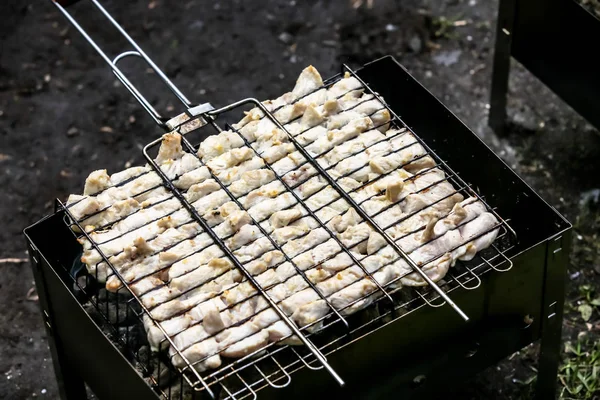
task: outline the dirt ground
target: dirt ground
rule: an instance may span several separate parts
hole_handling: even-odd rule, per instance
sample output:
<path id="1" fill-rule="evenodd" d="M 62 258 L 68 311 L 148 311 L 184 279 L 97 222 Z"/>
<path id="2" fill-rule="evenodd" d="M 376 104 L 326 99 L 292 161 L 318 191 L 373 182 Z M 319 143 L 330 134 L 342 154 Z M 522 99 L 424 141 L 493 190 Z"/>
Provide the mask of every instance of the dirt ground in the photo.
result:
<path id="1" fill-rule="evenodd" d="M 593 357 L 593 343 L 600 339 L 600 284 L 600 206 L 600 134 L 515 62 L 511 72 L 508 137 L 500 139 L 486 127 L 497 1 L 469 0 L 424 0 L 396 1 L 374 0 L 373 9 L 353 8 L 349 0 L 323 1 L 200 1 L 134 0 L 123 2 L 106 0 L 102 3 L 125 25 L 129 32 L 194 102 L 208 101 L 220 106 L 244 97 L 270 98 L 291 87 L 300 69 L 311 63 L 325 76 L 338 72 L 343 61 L 355 66 L 389 53 L 397 57 L 419 80 L 491 146 L 549 202 L 575 224 L 573 256 L 567 278 L 569 300 L 564 325 L 564 340 L 583 347 L 580 352 L 565 351 L 560 389 L 564 396 L 591 399 L 599 386 L 586 387 L 569 396 L 582 383 L 567 376 L 569 368 Z M 0 220 L 5 228 L 0 231 L 0 259 L 15 258 L 0 263 L 3 278 L 0 284 L 0 399 L 58 398 L 57 388 L 33 285 L 29 262 L 18 262 L 26 256 L 22 229 L 52 211 L 52 200 L 82 191 L 82 183 L 90 171 L 103 168 L 116 172 L 129 163 L 142 163 L 141 147 L 162 133 L 109 72 L 108 68 L 48 1 L 4 0 L 0 6 L 3 23 L 0 27 Z M 535 371 L 535 344 L 479 375 L 449 397 L 460 399 L 519 399 L 529 396 Z M 166 115 L 177 115 L 183 107 L 154 84 L 154 75 L 135 62 L 124 64 L 151 101 Z M 118 37 L 86 3 L 73 7 L 82 24 L 114 56 L 122 48 Z"/>

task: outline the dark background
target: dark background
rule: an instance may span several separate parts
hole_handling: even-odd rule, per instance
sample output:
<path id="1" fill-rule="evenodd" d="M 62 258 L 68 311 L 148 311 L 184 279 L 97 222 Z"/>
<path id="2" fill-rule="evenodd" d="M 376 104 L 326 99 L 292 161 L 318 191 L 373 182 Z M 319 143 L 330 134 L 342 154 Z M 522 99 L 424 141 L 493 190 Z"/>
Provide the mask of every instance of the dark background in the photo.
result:
<path id="1" fill-rule="evenodd" d="M 575 223 L 574 248 L 569 274 L 564 339 L 589 344 L 600 337 L 598 308 L 586 323 L 576 310 L 582 300 L 582 285 L 600 285 L 600 214 L 597 207 L 600 184 L 600 134 L 518 64 L 513 63 L 509 99 L 509 135 L 499 139 L 486 127 L 497 1 L 472 0 L 418 1 L 374 0 L 371 10 L 364 4 L 355 9 L 350 0 L 322 1 L 227 1 L 107 0 L 103 3 L 191 100 L 220 106 L 244 97 L 272 98 L 290 89 L 302 68 L 312 63 L 325 78 L 339 71 L 342 62 L 355 66 L 387 54 L 395 55 L 406 67 L 553 205 Z M 82 192 L 84 179 L 93 170 L 107 167 L 110 173 L 142 162 L 141 147 L 162 133 L 115 78 L 101 59 L 48 1 L 4 0 L 0 3 L 0 186 L 0 331 L 0 399 L 57 398 L 57 390 L 21 229 L 52 211 L 52 199 Z M 496 398 L 519 399 L 530 395 L 537 351 L 535 344 L 475 377 L 458 391 L 443 394 L 457 399 Z M 182 105 L 165 91 L 141 62 L 124 62 L 122 66 L 162 114 L 173 117 L 183 111 Z M 72 8 L 76 16 L 113 58 L 120 51 L 129 50 L 92 7 L 84 2 Z"/>

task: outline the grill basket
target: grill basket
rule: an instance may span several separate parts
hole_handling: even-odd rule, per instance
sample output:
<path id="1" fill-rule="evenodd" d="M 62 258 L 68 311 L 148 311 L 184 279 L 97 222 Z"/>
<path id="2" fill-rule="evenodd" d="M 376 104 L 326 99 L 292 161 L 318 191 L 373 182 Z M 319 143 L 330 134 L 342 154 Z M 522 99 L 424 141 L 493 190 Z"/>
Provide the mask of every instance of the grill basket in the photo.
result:
<path id="1" fill-rule="evenodd" d="M 389 283 L 383 286 L 377 283 L 377 289 L 356 302 L 377 296 L 370 306 L 356 314 L 344 316 L 334 308 L 322 319 L 323 329 L 313 334 L 306 327 L 298 328 L 268 295 L 227 247 L 155 162 L 152 155 L 162 139 L 155 140 L 144 148 L 144 155 L 152 169 L 162 178 L 163 183 L 190 213 L 192 220 L 201 225 L 245 277 L 278 313 L 304 345 L 292 346 L 274 343 L 213 370 L 199 373 L 168 336 L 166 340 L 186 362 L 183 368 L 174 368 L 167 353 L 150 351 L 141 319 L 153 318 L 105 255 L 61 201 L 56 201 L 55 214 L 26 230 L 49 332 L 72 328 L 59 327 L 65 318 L 55 304 L 52 281 L 54 274 L 65 287 L 58 296 L 68 303 L 74 300 L 109 340 L 107 352 L 114 347 L 122 359 L 110 362 L 116 366 L 124 363 L 135 372 L 121 375 L 123 385 L 131 386 L 131 380 L 141 379 L 140 394 L 148 387 L 163 398 L 255 398 L 271 392 L 262 389 L 273 388 L 274 396 L 293 393 L 292 375 L 299 375 L 300 386 L 310 387 L 328 377 L 322 384 L 327 387 L 357 386 L 339 371 L 348 369 L 340 360 L 355 354 L 366 366 L 387 358 L 380 352 L 390 346 L 401 349 L 412 342 L 396 345 L 390 333 L 426 320 L 445 328 L 447 338 L 456 337 L 472 354 L 473 337 L 484 332 L 508 330 L 516 339 L 497 349 L 502 354 L 508 349 L 515 350 L 541 336 L 542 331 L 560 332 L 563 293 L 560 284 L 566 261 L 571 226 L 545 203 L 468 130 L 391 58 L 382 59 L 355 71 L 344 64 L 341 73 L 325 81 L 326 88 L 348 74 L 357 78 L 365 91 L 374 95 L 390 113 L 392 126 L 402 133 L 411 132 L 445 174 L 445 179 L 466 197 L 476 196 L 500 222 L 479 237 L 499 228 L 500 232 L 493 245 L 468 262 L 458 262 L 439 283 L 434 283 L 387 234 L 388 227 L 380 227 L 338 184 L 317 161 L 322 154 L 312 157 L 258 100 L 248 99 L 217 109 L 206 103 L 194 107 L 96 0 L 90 0 L 126 38 L 134 48 L 110 60 L 62 5 L 54 3 L 102 56 L 120 80 L 163 129 L 181 133 L 184 150 L 195 155 L 201 140 L 226 128 L 238 133 L 228 122 L 231 115 L 238 116 L 250 107 L 257 107 L 279 128 L 285 131 L 296 148 L 337 193 L 344 200 L 385 239 L 428 284 L 422 288 L 392 289 Z M 118 68 L 117 63 L 128 55 L 143 58 L 187 108 L 183 114 L 168 120 L 161 116 Z M 117 293 L 109 293 L 87 272 L 80 260 L 82 250 L 75 240 L 84 235 L 123 284 Z M 65 348 L 74 347 L 63 334 L 54 338 L 55 365 L 61 383 L 79 379 Z M 494 288 L 519 288 L 519 280 L 536 282 L 535 289 L 511 302 L 502 294 L 494 293 Z M 40 242 L 40 232 L 54 231 L 61 250 L 51 248 L 47 237 Z M 64 397 L 81 395 L 82 386 L 65 384 L 61 389 Z M 438 353 L 425 339 L 423 361 Z M 552 358 L 541 371 L 555 377 L 556 367 Z M 368 276 L 373 277 L 345 246 L 341 247 Z M 383 379 L 398 368 L 379 368 L 379 379 Z M 373 394 L 378 384 L 367 383 L 360 388 Z M 388 76 L 394 83 L 391 89 L 383 84 L 381 76 Z M 383 336 L 392 339 L 387 345 L 372 343 Z M 470 169 L 469 164 L 486 166 L 489 172 Z M 548 339 L 548 355 L 556 352 L 555 343 Z M 439 134 L 440 124 L 445 124 L 446 135 L 454 135 L 450 139 Z M 409 390 L 419 390 L 421 379 L 414 380 Z M 238 201 L 220 181 L 216 180 L 233 201 Z M 374 352 L 373 356 L 357 353 L 355 348 Z M 499 296 L 503 303 L 498 311 L 493 309 Z M 456 151 L 452 143 L 461 143 L 461 152 Z M 548 321 L 535 318 L 548 312 Z M 404 99 L 398 93 L 404 93 L 417 102 Z M 294 188 L 280 179 L 284 186 L 293 193 Z M 471 161 L 457 154 L 473 154 Z M 533 229 L 531 221 L 545 221 Z M 538 254 L 552 252 L 552 260 Z M 440 157 L 433 147 L 441 149 L 445 158 Z M 106 338 L 90 339 L 91 345 Z M 309 208 L 305 207 L 309 214 L 319 220 Z M 521 270 L 515 272 L 515 264 L 521 264 Z M 424 334 L 424 338 L 431 339 L 436 335 Z M 415 346 L 422 340 L 411 338 Z M 488 194 L 491 204 L 480 193 Z M 95 393 L 107 390 L 94 387 Z M 87 352 L 80 347 L 75 353 Z M 311 372 L 323 369 L 329 373 Z M 402 117 L 392 109 L 400 110 Z"/>

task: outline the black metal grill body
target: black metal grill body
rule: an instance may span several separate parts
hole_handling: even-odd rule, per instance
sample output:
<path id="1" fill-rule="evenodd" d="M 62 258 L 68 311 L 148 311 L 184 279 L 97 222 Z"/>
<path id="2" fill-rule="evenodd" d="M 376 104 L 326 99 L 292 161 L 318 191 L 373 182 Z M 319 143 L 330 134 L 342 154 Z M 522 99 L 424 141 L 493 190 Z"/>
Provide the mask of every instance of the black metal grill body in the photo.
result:
<path id="1" fill-rule="evenodd" d="M 471 319 L 465 324 L 449 306 L 435 307 L 424 305 L 383 326 L 328 355 L 328 362 L 348 383 L 341 390 L 326 372 L 304 368 L 294 373 L 291 383 L 286 389 L 259 390 L 259 398 L 300 398 L 337 395 L 358 398 L 422 397 L 457 383 L 538 339 L 542 339 L 538 393 L 541 398 L 551 398 L 554 392 L 559 353 L 565 274 L 571 240 L 571 224 L 546 203 L 457 118 L 390 56 L 368 64 L 356 72 L 358 76 L 383 97 L 409 128 L 417 134 L 466 181 L 500 210 L 516 232 L 518 241 L 509 253 L 514 266 L 510 271 L 501 274 L 492 271 L 481 276 L 482 284 L 476 290 L 453 290 L 452 299 Z M 156 394 L 80 305 L 81 301 L 66 283 L 70 278 L 67 272 L 81 249 L 63 219 L 63 212 L 57 212 L 25 230 L 62 393 L 65 399 L 78 399 L 86 395 L 82 384 L 86 381 L 99 398 L 156 398 Z"/>
<path id="2" fill-rule="evenodd" d="M 499 134 L 505 134 L 507 96 L 511 57 L 513 57 L 594 126 L 600 129 L 600 107 L 597 100 L 600 89 L 600 77 L 597 72 L 600 64 L 584 38 L 596 38 L 600 36 L 600 19 L 587 10 L 576 0 L 501 0 L 499 4 L 498 23 L 497 27 L 491 91 L 489 125 Z"/>

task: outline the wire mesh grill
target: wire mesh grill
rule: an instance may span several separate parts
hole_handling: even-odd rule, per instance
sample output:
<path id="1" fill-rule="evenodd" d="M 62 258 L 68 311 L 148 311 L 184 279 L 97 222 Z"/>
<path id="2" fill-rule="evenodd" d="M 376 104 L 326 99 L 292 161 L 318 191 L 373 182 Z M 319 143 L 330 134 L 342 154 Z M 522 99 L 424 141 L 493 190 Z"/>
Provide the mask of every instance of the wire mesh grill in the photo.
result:
<path id="1" fill-rule="evenodd" d="M 103 258 L 95 270 L 97 281 L 101 263 L 120 283 L 116 295 L 105 292 L 105 300 L 96 297 L 93 301 L 102 317 L 114 328 L 117 337 L 126 348 L 130 340 L 130 328 L 121 331 L 110 314 L 125 310 L 125 318 L 150 319 L 163 336 L 163 343 L 173 349 L 170 355 L 160 352 L 152 356 L 159 360 L 150 365 L 151 356 L 145 358 L 148 364 L 139 369 L 166 398 L 184 397 L 184 389 L 173 393 L 173 382 L 187 382 L 193 395 L 207 395 L 211 397 L 244 398 L 257 396 L 257 391 L 266 386 L 283 387 L 291 382 L 291 374 L 301 368 L 326 369 L 341 384 L 341 379 L 327 363 L 325 356 L 425 305 L 440 307 L 448 302 L 459 314 L 464 315 L 447 295 L 456 289 L 471 290 L 481 286 L 481 275 L 491 270 L 506 271 L 513 267 L 508 254 L 514 240 L 514 230 L 489 205 L 394 114 L 385 102 L 348 67 L 344 66 L 342 73 L 328 80 L 320 90 L 338 82 L 346 73 L 360 80 L 362 90 L 373 95 L 382 105 L 375 113 L 387 110 L 392 118 L 384 123 L 397 130 L 396 137 L 410 133 L 417 141 L 392 151 L 399 151 L 418 144 L 425 148 L 425 154 L 409 159 L 406 165 L 432 156 L 434 165 L 407 179 L 413 179 L 437 168 L 445 172 L 444 177 L 419 190 L 425 191 L 443 182 L 450 182 L 456 190 L 426 206 L 430 207 L 457 193 L 476 198 L 498 219 L 499 223 L 474 237 L 468 238 L 469 242 L 497 230 L 501 231 L 493 245 L 468 262 L 460 262 L 436 285 L 425 273 L 420 275 L 429 284 L 424 288 L 400 289 L 396 284 L 402 279 L 421 270 L 395 242 L 427 228 L 423 226 L 394 239 L 387 237 L 388 229 L 401 221 L 396 220 L 385 226 L 375 220 L 391 206 L 370 215 L 363 210 L 364 199 L 357 203 L 351 195 L 387 175 L 381 175 L 354 189 L 345 192 L 337 183 L 343 176 L 332 178 L 330 171 L 337 163 L 323 168 L 319 162 L 331 149 L 315 155 L 310 155 L 296 139 L 303 132 L 293 135 L 273 116 L 278 109 L 269 112 L 258 100 L 248 99 L 198 116 L 188 115 L 182 134 L 209 129 L 214 133 L 222 132 L 218 121 L 223 114 L 241 109 L 249 105 L 260 108 L 264 116 L 285 132 L 305 160 L 295 169 L 312 167 L 302 181 L 290 185 L 283 176 L 275 173 L 276 178 L 294 198 L 292 205 L 303 207 L 303 216 L 311 216 L 340 249 L 309 268 L 315 268 L 342 253 L 347 254 L 353 262 L 345 268 L 357 265 L 364 274 L 349 285 L 367 277 L 374 283 L 374 289 L 341 308 L 333 307 L 324 295 L 261 225 L 264 221 L 252 219 L 252 223 L 269 242 L 272 248 L 283 252 L 284 258 L 275 268 L 285 262 L 293 264 L 295 272 L 329 305 L 329 313 L 299 329 L 267 292 L 272 287 L 263 287 L 245 266 L 254 259 L 239 261 L 227 244 L 234 233 L 219 234 L 186 198 L 186 191 L 178 188 L 177 182 L 180 177 L 169 177 L 149 154 L 163 139 L 151 143 L 143 150 L 150 166 L 135 176 L 117 184 L 128 185 L 141 175 L 154 173 L 161 178 L 151 182 L 137 194 L 143 196 L 165 187 L 169 193 L 153 202 L 152 206 L 174 201 L 189 212 L 189 217 L 176 227 L 199 223 L 207 242 L 185 258 L 214 246 L 227 256 L 244 277 L 237 285 L 252 284 L 255 290 L 251 297 L 261 297 L 266 300 L 265 308 L 233 325 L 238 326 L 268 308 L 275 310 L 291 331 L 289 335 L 278 339 L 218 368 L 200 373 L 195 367 L 215 354 L 190 362 L 184 354 L 186 348 L 181 348 L 152 316 L 153 308 L 146 306 L 141 298 L 156 287 L 140 293 L 132 289 L 135 284 L 152 275 L 168 269 L 181 258 L 168 263 L 159 270 L 128 280 L 116 268 L 90 235 L 128 217 L 137 211 L 124 215 L 109 223 L 85 230 L 85 224 L 94 214 L 76 221 L 68 207 L 59 202 L 59 206 L 69 217 L 68 222 L 78 234 L 78 238 L 85 237 Z M 397 255 L 389 264 L 404 258 L 412 269 L 384 285 L 380 284 L 363 264 L 367 256 L 359 258 L 351 250 L 362 244 L 366 239 L 345 246 L 317 215 L 320 210 L 336 201 L 344 201 L 357 212 L 396 249 Z M 324 184 L 316 193 L 333 188 L 331 200 L 313 210 L 296 191 L 308 178 L 324 178 Z M 211 177 L 239 209 L 244 210 L 243 206 L 218 176 L 210 172 Z M 182 140 L 184 150 L 195 157 L 200 168 L 207 167 L 197 155 L 198 146 L 193 146 L 185 136 Z M 370 305 L 357 314 L 345 315 L 345 310 L 362 302 Z M 80 290 L 89 292 L 94 286 L 88 275 L 84 284 L 78 281 Z M 155 252 L 164 251 L 197 236 L 195 233 Z M 227 124 L 228 129 L 238 134 L 248 148 L 253 149 L 248 140 L 232 126 Z M 176 356 L 182 360 L 182 366 L 174 370 L 170 364 Z M 293 337 L 302 342 L 303 346 L 284 344 Z M 403 217 L 404 221 L 425 209 L 420 209 Z M 130 355 L 140 363 L 140 354 L 134 350 Z M 196 289 L 192 286 L 178 296 L 184 295 Z M 273 170 L 269 162 L 264 162 L 265 169 Z M 439 258 L 441 254 L 423 263 L 427 264 Z M 363 149 L 350 154 L 354 156 L 368 149 Z M 254 156 L 263 159 L 255 149 Z M 233 307 L 250 297 L 229 306 Z M 357 170 L 346 173 L 349 177 Z M 311 329 L 320 326 L 317 332 Z"/>

